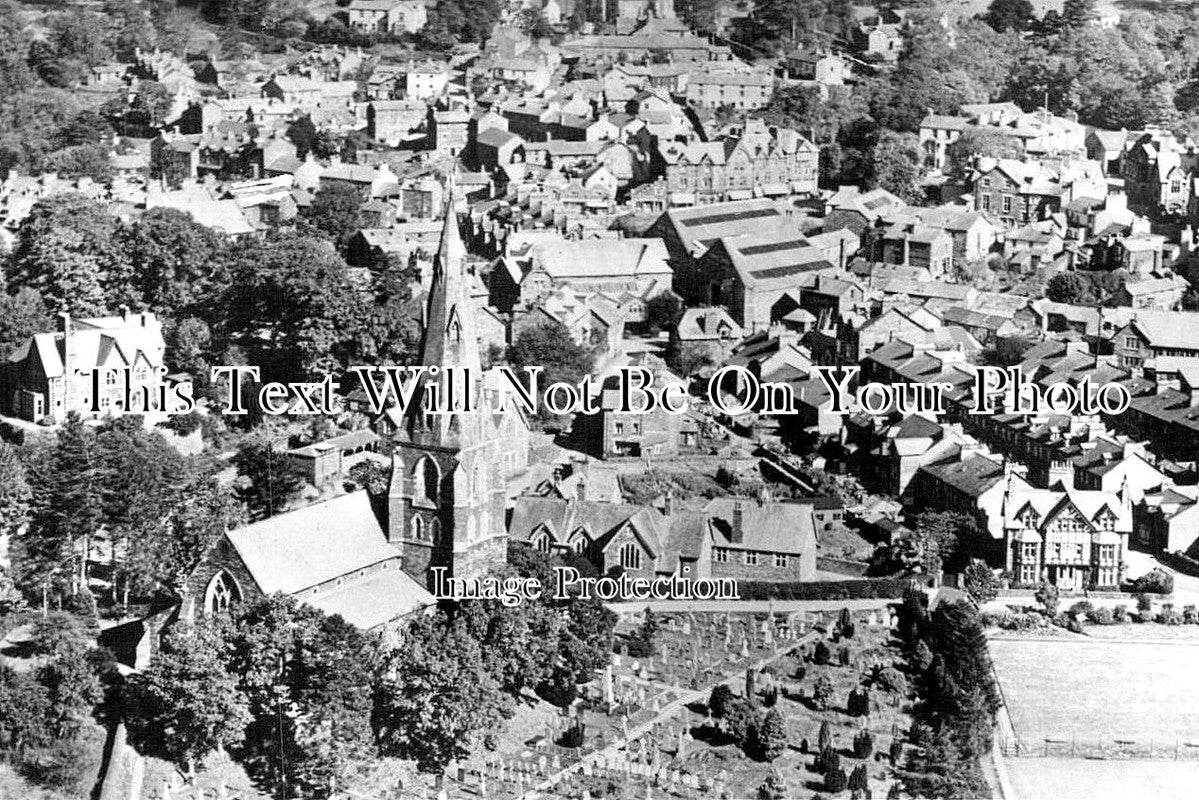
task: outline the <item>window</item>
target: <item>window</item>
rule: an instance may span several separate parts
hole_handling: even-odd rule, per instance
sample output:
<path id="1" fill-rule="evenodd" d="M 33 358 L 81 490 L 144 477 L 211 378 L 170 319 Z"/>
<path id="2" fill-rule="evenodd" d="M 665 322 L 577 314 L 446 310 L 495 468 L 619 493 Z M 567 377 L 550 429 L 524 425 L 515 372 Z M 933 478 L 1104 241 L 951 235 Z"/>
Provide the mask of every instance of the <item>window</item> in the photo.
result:
<path id="1" fill-rule="evenodd" d="M 752 566 L 756 566 L 758 563 L 758 553 L 754 551 L 745 551 L 743 554 L 743 561 L 745 565 Z"/>
<path id="2" fill-rule="evenodd" d="M 1130 335 L 1125 337 L 1124 344 L 1126 348 L 1134 348 L 1134 349 L 1139 347 L 1138 338 Z"/>
<path id="3" fill-rule="evenodd" d="M 417 463 L 414 473 L 415 482 L 414 490 L 427 502 L 436 503 L 439 497 L 440 473 L 436 464 L 430 457 L 424 457 Z"/>
<path id="4" fill-rule="evenodd" d="M 989 212 L 991 209 L 991 199 L 990 195 L 983 195 L 982 200 L 982 209 Z"/>
<path id="5" fill-rule="evenodd" d="M 1022 564 L 1020 568 L 1019 579 L 1022 584 L 1031 584 L 1036 582 L 1037 568 L 1035 564 Z"/>
<path id="6" fill-rule="evenodd" d="M 534 539 L 534 544 L 536 549 L 541 552 L 546 553 L 550 552 L 551 548 L 552 540 L 551 536 L 547 532 L 543 531 Z"/>
<path id="7" fill-rule="evenodd" d="M 774 559 L 774 566 L 777 568 L 786 568 L 788 565 L 788 555 L 784 554 L 775 554 Z"/>
<path id="8" fill-rule="evenodd" d="M 1024 542 L 1021 546 L 1021 560 L 1024 562 L 1035 562 L 1037 557 L 1037 544 L 1034 542 Z"/>
<path id="9" fill-rule="evenodd" d="M 627 543 L 621 547 L 619 554 L 620 564 L 624 569 L 637 570 L 641 569 L 641 552 L 635 544 L 631 543 Z"/>
<path id="10" fill-rule="evenodd" d="M 715 548 L 713 551 L 713 560 L 717 563 L 728 563 L 728 550 L 724 548 Z"/>
<path id="11" fill-rule="evenodd" d="M 624 433 L 624 422 L 614 422 L 614 432 L 619 435 Z"/>
<path id="12" fill-rule="evenodd" d="M 217 614 L 228 610 L 233 603 L 238 602 L 241 598 L 240 592 L 235 581 L 228 572 L 221 570 L 211 581 L 206 593 L 205 606 L 209 614 Z"/>
<path id="13" fill-rule="evenodd" d="M 991 181 L 990 177 L 984 177 L 982 180 L 982 185 L 984 189 L 989 189 L 991 186 Z"/>
<path id="14" fill-rule="evenodd" d="M 417 515 L 411 522 L 411 535 L 413 539 L 420 541 L 425 540 L 425 527 L 423 519 Z"/>
<path id="15" fill-rule="evenodd" d="M 1002 206 L 1003 214 L 1010 214 L 1012 209 L 1012 197 L 1009 195 L 1004 195 L 1002 201 Z"/>

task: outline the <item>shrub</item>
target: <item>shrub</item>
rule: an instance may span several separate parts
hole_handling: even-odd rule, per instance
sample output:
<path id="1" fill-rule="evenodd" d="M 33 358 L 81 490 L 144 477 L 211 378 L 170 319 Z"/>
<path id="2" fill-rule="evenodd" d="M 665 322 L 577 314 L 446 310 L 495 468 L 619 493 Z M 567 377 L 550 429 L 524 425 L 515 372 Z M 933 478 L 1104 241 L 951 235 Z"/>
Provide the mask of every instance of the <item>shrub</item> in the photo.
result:
<path id="1" fill-rule="evenodd" d="M 855 627 L 851 613 L 848 608 L 842 608 L 839 618 L 838 624 L 838 628 L 844 638 L 853 638 L 855 631 Z"/>
<path id="2" fill-rule="evenodd" d="M 828 721 L 823 721 L 820 727 L 818 735 L 818 750 L 822 751 L 830 747 L 832 743 L 831 731 Z"/>
<path id="3" fill-rule="evenodd" d="M 847 700 L 847 712 L 852 716 L 865 716 L 869 714 L 870 702 L 869 693 L 865 688 L 852 690 Z"/>
<path id="4" fill-rule="evenodd" d="M 1107 607 L 1100 607 L 1088 614 L 1088 618 L 1092 623 L 1100 625 L 1111 625 L 1114 621 L 1114 615 L 1111 609 Z"/>
<path id="5" fill-rule="evenodd" d="M 903 742 L 895 738 L 890 745 L 889 754 L 892 764 L 897 764 L 902 757 L 903 753 Z"/>
<path id="6" fill-rule="evenodd" d="M 1192 604 L 1184 606 L 1183 611 L 1183 621 L 1187 624 L 1194 624 L 1199 621 L 1199 613 L 1197 613 L 1196 606 Z"/>
<path id="7" fill-rule="evenodd" d="M 873 752 L 874 744 L 873 736 L 868 730 L 864 730 L 855 735 L 853 741 L 853 751 L 855 758 L 862 759 L 869 759 Z"/>
<path id="8" fill-rule="evenodd" d="M 835 794 L 844 791 L 848 785 L 848 779 L 843 769 L 838 768 L 827 771 L 824 776 L 824 786 L 827 791 Z"/>
<path id="9" fill-rule="evenodd" d="M 860 599 L 901 599 L 906 589 L 913 584 L 909 578 L 897 577 L 857 579 L 841 581 L 788 582 L 764 582 L 753 581 L 738 583 L 740 597 L 745 600 L 837 600 Z"/>
<path id="10" fill-rule="evenodd" d="M 826 710 L 834 701 L 834 688 L 830 679 L 825 675 L 821 675 L 815 682 L 813 693 L 813 705 L 818 710 Z"/>
<path id="11" fill-rule="evenodd" d="M 1130 582 L 1129 587 L 1131 591 L 1139 593 L 1168 594 L 1173 593 L 1173 575 L 1160 568 L 1155 568 L 1148 573 Z"/>
<path id="12" fill-rule="evenodd" d="M 756 737 L 759 752 L 762 758 L 768 761 L 772 761 L 784 753 L 787 748 L 787 733 L 785 724 L 777 709 L 772 709 L 766 715 L 758 729 Z"/>
<path id="13" fill-rule="evenodd" d="M 779 774 L 772 772 L 759 787 L 757 790 L 757 796 L 758 800 L 783 800 L 790 796 L 790 791 L 784 779 Z"/>
<path id="14" fill-rule="evenodd" d="M 868 788 L 868 778 L 867 769 L 865 764 L 858 764 L 850 774 L 848 782 L 848 788 L 854 792 L 865 792 Z"/>
<path id="15" fill-rule="evenodd" d="M 843 646 L 838 649 L 838 661 L 841 666 L 848 666 L 850 663 L 850 652 L 848 647 Z"/>
<path id="16" fill-rule="evenodd" d="M 919 673 L 925 672 L 931 664 L 933 658 L 933 654 L 927 643 L 922 640 L 920 640 L 914 649 L 911 661 L 912 667 Z"/>
<path id="17" fill-rule="evenodd" d="M 1071 606 L 1069 610 L 1072 615 L 1086 617 L 1090 615 L 1094 610 L 1093 604 L 1086 600 L 1082 600 L 1075 603 Z"/>
<path id="18" fill-rule="evenodd" d="M 1127 622 L 1129 618 L 1128 610 L 1126 606 L 1122 605 L 1116 605 L 1112 611 L 1113 621 L 1118 624 L 1122 624 Z"/>
<path id="19" fill-rule="evenodd" d="M 1152 599 L 1145 592 L 1139 592 L 1135 595 L 1137 611 L 1142 613 L 1151 611 L 1152 607 Z"/>
<path id="20" fill-rule="evenodd" d="M 962 585 L 966 592 L 980 605 L 987 603 L 996 597 L 1000 588 L 1000 584 L 993 571 L 981 560 L 974 558 L 962 573 Z"/>
<path id="21" fill-rule="evenodd" d="M 905 694 L 907 690 L 906 678 L 903 673 L 893 667 L 888 666 L 876 665 L 872 676 L 874 683 L 885 691 L 900 694 Z"/>
<path id="22" fill-rule="evenodd" d="M 725 729 L 738 745 L 744 747 L 754 740 L 759 724 L 759 718 L 758 713 L 750 702 L 742 698 L 733 698 L 728 707 L 724 720 Z"/>
<path id="23" fill-rule="evenodd" d="M 1042 583 L 1037 590 L 1034 596 L 1035 600 L 1042 608 L 1047 616 L 1052 617 L 1056 615 L 1059 603 L 1059 593 L 1057 587 L 1049 583 Z"/>
<path id="24" fill-rule="evenodd" d="M 1157 617 L 1157 622 L 1167 625 L 1178 625 L 1182 624 L 1183 619 L 1182 615 L 1174 609 L 1172 605 L 1168 604 L 1163 607 L 1161 612 Z"/>
<path id="25" fill-rule="evenodd" d="M 826 746 L 820 750 L 815 761 L 816 771 L 823 774 L 831 770 L 835 770 L 840 768 L 840 755 L 830 746 Z"/>
<path id="26" fill-rule="evenodd" d="M 723 718 L 727 713 L 730 703 L 735 697 L 730 687 L 726 684 L 721 684 L 713 688 L 709 698 L 708 705 L 712 717 L 719 719 Z"/>
<path id="27" fill-rule="evenodd" d="M 821 640 L 816 644 L 813 657 L 814 662 L 821 665 L 828 665 L 831 659 L 831 650 L 825 641 Z"/>

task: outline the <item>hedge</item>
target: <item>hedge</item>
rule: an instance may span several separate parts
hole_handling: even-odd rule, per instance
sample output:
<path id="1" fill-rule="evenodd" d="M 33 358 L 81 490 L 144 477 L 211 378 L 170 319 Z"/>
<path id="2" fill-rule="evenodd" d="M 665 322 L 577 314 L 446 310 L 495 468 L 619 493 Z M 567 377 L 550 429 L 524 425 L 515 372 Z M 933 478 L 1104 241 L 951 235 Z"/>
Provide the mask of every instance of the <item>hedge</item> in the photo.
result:
<path id="1" fill-rule="evenodd" d="M 861 599 L 901 599 L 912 582 L 911 578 L 899 577 L 884 577 L 842 581 L 776 582 L 746 581 L 737 584 L 741 600 L 838 600 Z"/>

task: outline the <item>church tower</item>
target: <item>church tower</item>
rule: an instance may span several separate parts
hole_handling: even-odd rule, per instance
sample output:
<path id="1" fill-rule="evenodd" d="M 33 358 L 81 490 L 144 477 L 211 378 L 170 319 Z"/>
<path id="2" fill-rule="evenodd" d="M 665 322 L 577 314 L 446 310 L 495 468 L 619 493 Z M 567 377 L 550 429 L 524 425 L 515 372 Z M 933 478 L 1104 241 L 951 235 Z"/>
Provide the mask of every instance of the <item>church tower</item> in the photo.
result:
<path id="1" fill-rule="evenodd" d="M 425 311 L 425 325 L 421 345 L 421 366 L 438 368 L 437 375 L 425 374 L 394 438 L 393 467 L 389 497 L 388 539 L 400 552 L 404 570 L 430 587 L 432 567 L 446 567 L 448 576 L 469 578 L 484 575 L 490 568 L 506 561 L 507 537 L 504 512 L 507 471 L 513 464 L 512 451 L 527 459 L 528 426 L 518 412 L 494 413 L 484 391 L 476 323 L 478 316 L 465 267 L 466 250 L 460 237 L 452 183 Z M 461 394 L 465 369 L 469 369 L 471 410 L 450 415 L 426 413 L 420 400 L 433 387 L 444 395 L 452 388 Z"/>

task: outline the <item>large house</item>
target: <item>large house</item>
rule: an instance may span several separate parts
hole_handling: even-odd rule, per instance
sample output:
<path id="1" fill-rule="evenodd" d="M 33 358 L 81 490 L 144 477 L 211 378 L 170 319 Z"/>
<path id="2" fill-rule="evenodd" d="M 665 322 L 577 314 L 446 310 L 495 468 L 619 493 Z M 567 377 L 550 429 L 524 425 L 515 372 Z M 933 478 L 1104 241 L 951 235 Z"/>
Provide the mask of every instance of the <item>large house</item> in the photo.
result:
<path id="1" fill-rule="evenodd" d="M 424 27 L 428 18 L 425 0 L 352 0 L 347 9 L 350 27 L 355 30 L 367 33 L 416 33 Z"/>
<path id="2" fill-rule="evenodd" d="M 743 200 L 755 196 L 814 195 L 817 189 L 819 150 L 795 130 L 767 126 L 760 120 L 748 120 L 743 127 L 716 141 L 683 143 L 664 140 L 659 146 L 659 152 L 672 202 L 683 205 L 721 200 Z"/>
<path id="3" fill-rule="evenodd" d="M 601 574 L 617 570 L 648 578 L 665 575 L 678 575 L 695 579 L 731 578 L 747 581 L 812 581 L 817 566 L 813 506 L 804 503 L 766 502 L 737 498 L 714 498 L 699 510 L 685 510 L 668 494 L 661 508 L 587 500 L 585 486 L 576 498 L 518 497 L 509 524 L 510 539 L 545 552 L 572 552 L 586 557 Z"/>
<path id="4" fill-rule="evenodd" d="M 168 402 L 183 390 L 190 396 L 190 376 L 166 374 L 165 347 L 161 322 L 150 312 L 133 313 L 126 311 L 120 316 L 75 319 L 66 313 L 60 314 L 60 331 L 32 335 L 7 358 L 0 373 L 0 388 L 7 413 L 33 422 L 60 421 L 71 411 L 89 418 L 128 412 L 144 413 L 151 418 L 163 418 L 168 410 L 157 406 L 162 389 L 168 391 Z M 95 388 L 99 389 L 99 397 L 93 397 Z"/>

